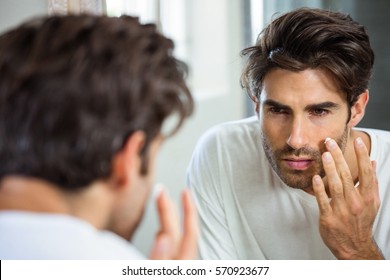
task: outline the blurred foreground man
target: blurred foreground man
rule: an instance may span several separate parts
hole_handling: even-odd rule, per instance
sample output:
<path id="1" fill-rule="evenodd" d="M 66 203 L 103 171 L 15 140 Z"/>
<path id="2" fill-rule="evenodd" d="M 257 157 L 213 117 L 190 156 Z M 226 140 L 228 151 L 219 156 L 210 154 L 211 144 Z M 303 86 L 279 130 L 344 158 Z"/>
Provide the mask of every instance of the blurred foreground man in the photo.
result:
<path id="1" fill-rule="evenodd" d="M 143 259 L 142 255 L 128 242 L 141 220 L 153 181 L 156 154 L 165 138 L 175 132 L 193 111 L 193 101 L 184 80 L 185 68 L 172 56 L 173 42 L 157 32 L 155 25 L 141 25 L 136 18 L 128 17 L 114 18 L 82 15 L 78 16 L 61 16 L 32 20 L 2 35 L 0 41 L 0 259 Z M 163 190 L 157 200 L 161 226 L 150 254 L 152 259 L 186 259 L 197 258 L 196 240 L 197 234 L 196 211 L 188 192 L 183 193 L 184 229 L 182 236 L 174 206 Z M 162 130 L 165 120 L 174 113 L 177 122 L 171 131 Z"/>
<path id="2" fill-rule="evenodd" d="M 365 28 L 350 17 L 341 13 L 315 9 L 302 8 L 292 11 L 273 20 L 261 33 L 255 46 L 245 49 L 242 54 L 248 58 L 242 77 L 242 84 L 255 104 L 257 116 L 239 121 L 219 125 L 206 133 L 199 143 L 188 171 L 188 183 L 192 187 L 201 219 L 201 232 L 200 251 L 203 259 L 375 259 L 390 258 L 390 132 L 371 129 L 360 129 L 354 128 L 363 118 L 369 97 L 368 86 L 371 75 L 374 57 Z"/>

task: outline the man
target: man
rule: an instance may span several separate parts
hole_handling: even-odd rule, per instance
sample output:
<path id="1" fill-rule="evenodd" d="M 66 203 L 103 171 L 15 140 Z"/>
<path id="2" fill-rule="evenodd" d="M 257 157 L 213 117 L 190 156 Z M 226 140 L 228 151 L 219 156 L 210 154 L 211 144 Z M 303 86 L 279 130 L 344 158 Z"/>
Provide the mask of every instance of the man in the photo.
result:
<path id="1" fill-rule="evenodd" d="M 193 190 L 201 220 L 200 255 L 206 259 L 380 259 L 390 257 L 390 157 L 390 133 L 378 130 L 354 128 L 363 117 L 368 99 L 368 86 L 374 59 L 368 36 L 362 26 L 344 14 L 316 9 L 301 8 L 276 18 L 261 33 L 255 46 L 245 49 L 242 54 L 248 56 L 241 83 L 255 103 L 257 117 L 223 124 L 212 129 L 203 136 L 195 151 L 188 172 L 188 182 Z"/>
<path id="2" fill-rule="evenodd" d="M 136 18 L 128 17 L 115 18 L 83 15 L 79 16 L 57 16 L 32 20 L 0 36 L 0 255 L 0 259 L 140 259 L 144 258 L 129 242 L 141 219 L 151 189 L 156 155 L 164 139 L 177 130 L 193 110 L 193 101 L 184 80 L 185 68 L 172 56 L 173 42 L 157 32 L 155 25 L 141 25 Z M 188 259 L 196 257 L 196 210 L 187 192 L 183 194 L 184 212 L 184 232 L 182 236 L 172 203 L 163 190 L 157 201 L 161 227 L 149 256 L 154 259 Z M 175 114 L 178 121 L 171 131 L 166 131 L 165 120 Z"/>

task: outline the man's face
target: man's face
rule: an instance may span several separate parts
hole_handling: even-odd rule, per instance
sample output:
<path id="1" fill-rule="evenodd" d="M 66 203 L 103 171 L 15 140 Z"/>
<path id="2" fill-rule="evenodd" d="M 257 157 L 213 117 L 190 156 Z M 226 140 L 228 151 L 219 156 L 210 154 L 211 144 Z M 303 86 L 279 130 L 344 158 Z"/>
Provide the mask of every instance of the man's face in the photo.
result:
<path id="1" fill-rule="evenodd" d="M 128 181 L 129 187 L 125 188 L 122 193 L 119 193 L 115 209 L 111 218 L 110 225 L 108 229 L 116 233 L 126 239 L 131 239 L 142 220 L 147 202 L 151 192 L 155 174 L 156 159 L 162 143 L 162 137 L 159 136 L 150 143 L 147 156 L 148 171 L 146 175 L 141 174 L 142 157 L 140 155 L 138 149 L 136 152 L 136 158 L 133 158 L 127 171 L 130 173 Z"/>
<path id="2" fill-rule="evenodd" d="M 320 155 L 325 151 L 324 140 L 328 137 L 334 138 L 344 152 L 345 150 L 349 134 L 349 129 L 347 125 L 349 108 L 343 94 L 339 92 L 331 76 L 324 71 L 311 69 L 296 72 L 280 69 L 274 69 L 266 75 L 262 92 L 260 98 L 259 110 L 261 126 L 263 147 L 267 157 L 273 169 L 287 185 L 293 188 L 303 189 L 308 192 L 312 192 L 312 178 L 316 173 L 323 177 L 325 175 Z"/>

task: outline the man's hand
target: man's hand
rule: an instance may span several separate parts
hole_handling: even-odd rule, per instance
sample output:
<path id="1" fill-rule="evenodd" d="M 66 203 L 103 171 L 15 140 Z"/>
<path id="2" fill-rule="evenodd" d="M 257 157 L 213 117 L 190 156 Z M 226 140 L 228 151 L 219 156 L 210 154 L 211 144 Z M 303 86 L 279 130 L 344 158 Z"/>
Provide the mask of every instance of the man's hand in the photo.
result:
<path id="1" fill-rule="evenodd" d="M 357 138 L 354 143 L 358 166 L 358 175 L 359 183 L 357 188 L 356 188 L 349 168 L 345 160 L 342 152 L 334 140 L 326 141 L 326 145 L 329 152 L 325 152 L 322 157 L 323 164 L 327 179 L 328 190 L 331 198 L 329 199 L 322 179 L 317 174 L 313 178 L 313 189 L 319 206 L 320 214 L 320 233 L 323 240 L 327 246 L 338 259 L 384 259 L 373 238 L 372 227 L 380 205 L 380 201 L 376 173 L 376 163 L 370 160 L 368 151 L 361 138 Z"/>
<path id="2" fill-rule="evenodd" d="M 198 224 L 196 208 L 190 196 L 189 190 L 185 190 L 182 195 L 182 199 L 184 218 L 183 233 L 181 233 L 179 219 L 178 215 L 173 203 L 164 190 L 162 190 L 157 199 L 157 206 L 160 223 L 160 229 L 156 236 L 155 242 L 150 255 L 150 259 L 176 259 L 180 260 L 189 259 L 197 259 L 198 252 L 197 250 Z"/>

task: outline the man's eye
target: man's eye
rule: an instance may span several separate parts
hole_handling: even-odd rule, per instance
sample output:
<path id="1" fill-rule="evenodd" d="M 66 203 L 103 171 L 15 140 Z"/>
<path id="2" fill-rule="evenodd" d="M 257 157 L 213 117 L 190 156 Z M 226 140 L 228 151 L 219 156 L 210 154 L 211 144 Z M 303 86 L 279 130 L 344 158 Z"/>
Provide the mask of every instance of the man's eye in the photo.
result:
<path id="1" fill-rule="evenodd" d="M 287 113 L 285 109 L 276 107 L 272 107 L 270 109 L 269 107 L 269 111 L 272 113 L 277 114 L 285 114 Z"/>
<path id="2" fill-rule="evenodd" d="M 329 112 L 328 110 L 324 109 L 313 109 L 312 112 L 313 115 L 318 116 L 324 116 L 328 114 Z"/>

